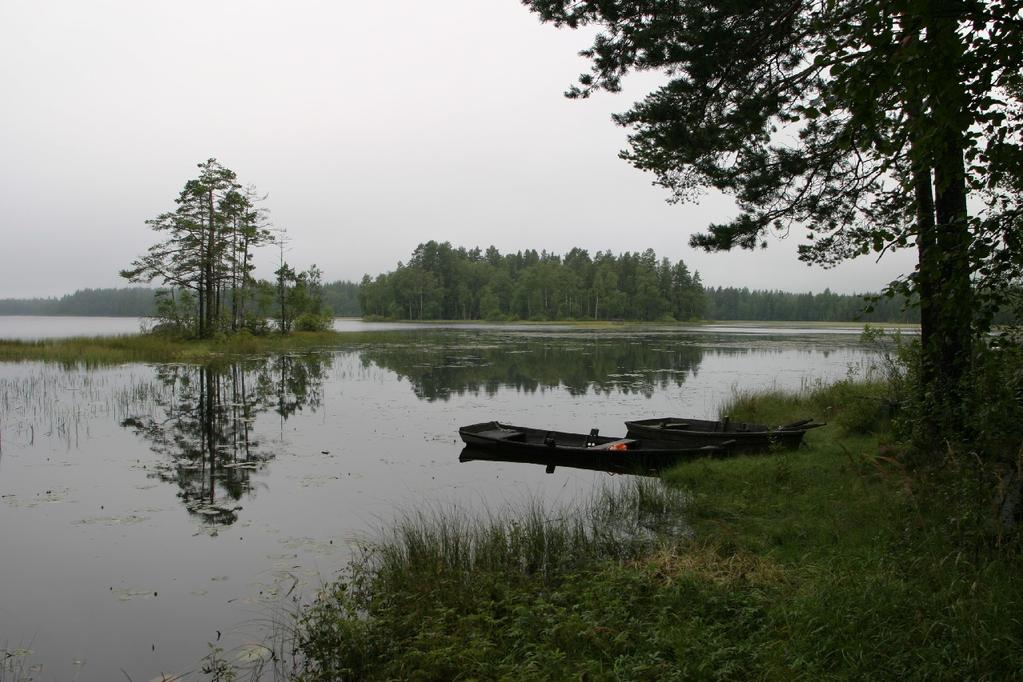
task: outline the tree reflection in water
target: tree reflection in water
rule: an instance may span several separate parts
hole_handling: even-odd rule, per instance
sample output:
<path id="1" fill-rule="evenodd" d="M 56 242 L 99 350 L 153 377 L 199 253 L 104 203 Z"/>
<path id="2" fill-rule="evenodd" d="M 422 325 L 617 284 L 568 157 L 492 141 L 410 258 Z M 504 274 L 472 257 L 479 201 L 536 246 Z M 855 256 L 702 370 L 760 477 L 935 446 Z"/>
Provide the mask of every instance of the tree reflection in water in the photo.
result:
<path id="1" fill-rule="evenodd" d="M 314 410 L 321 405 L 323 377 L 333 360 L 330 354 L 289 354 L 202 365 L 164 365 L 157 368 L 155 376 L 164 389 L 154 414 L 125 418 L 122 424 L 150 443 L 151 450 L 168 457 L 151 476 L 179 487 L 178 495 L 189 512 L 213 528 L 237 522 L 241 498 L 254 490 L 252 474 L 263 469 L 274 456 L 274 451 L 264 446 L 252 431 L 257 415 L 271 410 L 279 415 L 282 423 L 306 406 Z"/>
<path id="2" fill-rule="evenodd" d="M 492 396 L 503 387 L 529 393 L 561 386 L 574 396 L 617 392 L 649 396 L 672 385 L 681 386 L 690 375 L 695 375 L 703 359 L 704 349 L 688 340 L 647 335 L 589 336 L 582 334 L 561 336 L 518 335 L 481 337 L 468 334 L 459 336 L 449 335 L 432 337 L 424 334 L 416 344 L 393 344 L 367 348 L 360 353 L 364 367 L 373 364 L 393 371 L 401 378 L 409 381 L 417 397 L 427 400 L 448 400 L 452 395 L 477 394 Z"/>

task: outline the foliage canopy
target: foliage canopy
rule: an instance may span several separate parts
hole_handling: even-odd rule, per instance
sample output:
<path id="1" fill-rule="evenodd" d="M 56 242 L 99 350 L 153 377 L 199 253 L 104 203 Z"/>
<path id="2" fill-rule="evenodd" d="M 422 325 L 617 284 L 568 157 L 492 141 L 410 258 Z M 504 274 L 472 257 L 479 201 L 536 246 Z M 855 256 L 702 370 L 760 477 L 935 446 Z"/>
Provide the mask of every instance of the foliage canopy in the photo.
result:
<path id="1" fill-rule="evenodd" d="M 542 320 L 565 319 L 625 319 L 656 320 L 664 318 L 686 320 L 702 316 L 705 302 L 699 274 L 689 270 L 683 261 L 672 264 L 666 259 L 658 260 L 653 250 L 616 256 L 609 252 L 598 252 L 593 258 L 586 250 L 575 248 L 563 256 L 531 249 L 502 255 L 495 247 L 466 249 L 432 241 L 418 245 L 407 264 L 399 263 L 396 270 L 371 279 L 368 275 L 363 279 L 359 297 L 364 315 L 412 319 L 525 319 Z"/>
<path id="2" fill-rule="evenodd" d="M 583 52 L 593 66 L 567 94 L 583 98 L 598 90 L 619 91 L 626 73 L 651 70 L 664 73 L 667 81 L 614 120 L 632 130 L 624 157 L 639 169 L 650 171 L 676 202 L 713 188 L 735 196 L 739 215 L 692 237 L 691 244 L 711 251 L 762 246 L 771 231 L 785 235 L 794 226 L 805 226 L 808 233 L 799 255 L 808 262 L 830 265 L 854 256 L 916 246 L 919 261 L 915 272 L 892 287 L 917 296 L 921 307 L 923 387 L 932 397 L 947 396 L 949 426 L 961 421 L 953 406 L 968 369 L 972 339 L 986 330 L 997 307 L 1013 296 L 1023 265 L 1020 190 L 1023 186 L 1023 75 L 1023 9 L 1014 1 L 899 0 L 883 3 L 866 0 L 760 0 L 752 3 L 725 0 L 523 0 L 544 21 L 573 28 L 592 24 L 601 28 L 591 47 Z"/>

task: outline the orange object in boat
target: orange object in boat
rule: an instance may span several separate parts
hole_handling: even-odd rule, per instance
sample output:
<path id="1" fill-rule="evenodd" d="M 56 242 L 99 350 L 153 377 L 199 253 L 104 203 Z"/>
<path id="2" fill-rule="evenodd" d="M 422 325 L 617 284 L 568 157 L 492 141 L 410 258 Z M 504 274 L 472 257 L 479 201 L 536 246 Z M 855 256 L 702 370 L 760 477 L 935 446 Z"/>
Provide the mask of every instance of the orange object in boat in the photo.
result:
<path id="1" fill-rule="evenodd" d="M 607 448 L 611 451 L 625 451 L 629 449 L 626 443 L 613 443 Z"/>

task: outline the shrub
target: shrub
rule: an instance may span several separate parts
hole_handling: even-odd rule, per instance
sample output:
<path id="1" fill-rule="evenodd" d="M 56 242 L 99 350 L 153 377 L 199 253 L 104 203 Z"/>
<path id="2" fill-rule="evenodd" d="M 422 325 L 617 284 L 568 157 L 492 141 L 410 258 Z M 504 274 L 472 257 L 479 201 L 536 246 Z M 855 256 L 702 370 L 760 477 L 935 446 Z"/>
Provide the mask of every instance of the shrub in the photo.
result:
<path id="1" fill-rule="evenodd" d="M 333 320 L 333 316 L 329 314 L 316 314 L 307 312 L 299 315 L 294 321 L 293 328 L 296 331 L 317 332 L 322 331 L 326 331 L 332 328 Z"/>

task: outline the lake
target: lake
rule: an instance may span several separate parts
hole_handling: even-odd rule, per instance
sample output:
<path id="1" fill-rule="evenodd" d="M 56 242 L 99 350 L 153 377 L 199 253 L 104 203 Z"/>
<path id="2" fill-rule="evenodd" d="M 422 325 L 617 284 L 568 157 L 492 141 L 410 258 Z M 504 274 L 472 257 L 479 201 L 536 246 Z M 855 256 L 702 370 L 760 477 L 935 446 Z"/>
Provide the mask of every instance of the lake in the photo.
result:
<path id="1" fill-rule="evenodd" d="M 33 340 L 68 338 L 78 336 L 101 336 L 137 334 L 149 324 L 148 318 L 128 317 L 36 316 L 0 316 L 0 339 Z M 526 323 L 482 324 L 473 322 L 366 322 L 359 318 L 334 318 L 333 329 L 340 332 L 359 331 L 389 331 L 404 330 L 497 328 L 506 331 L 524 331 L 537 328 L 536 324 Z M 792 323 L 782 327 L 770 326 L 723 324 L 693 326 L 686 330 L 691 333 L 734 333 L 762 335 L 779 333 L 788 334 L 859 334 L 863 326 L 852 323 L 847 325 L 807 326 Z M 544 330 L 574 330 L 573 325 L 543 324 Z M 678 325 L 649 325 L 651 329 L 678 329 Z"/>
<path id="2" fill-rule="evenodd" d="M 311 594 L 345 565 L 359 541 L 371 538 L 397 514 L 424 509 L 498 510 L 534 499 L 557 508 L 624 479 L 603 473 L 509 463 L 459 462 L 458 426 L 493 419 L 551 429 L 623 434 L 625 419 L 652 416 L 716 417 L 718 406 L 736 390 L 792 387 L 839 378 L 870 359 L 854 333 L 774 328 L 653 328 L 595 332 L 535 326 L 404 327 L 396 342 L 227 359 L 203 366 L 180 364 L 132 364 L 89 370 L 33 362 L 0 364 L 0 645 L 39 680 L 146 680 L 195 670 L 212 643 L 234 651 L 265 638 L 268 620 Z"/>
<path id="3" fill-rule="evenodd" d="M 33 340 L 68 338 L 78 336 L 136 335 L 150 324 L 149 318 L 129 317 L 37 316 L 0 316 L 0 339 Z M 387 322 L 365 322 L 359 318 L 334 318 L 333 329 L 337 331 L 385 331 L 417 329 L 479 328 L 479 323 Z M 503 329 L 526 329 L 536 327 L 531 325 L 501 324 Z M 560 325 L 544 325 L 550 328 L 558 328 Z"/>

